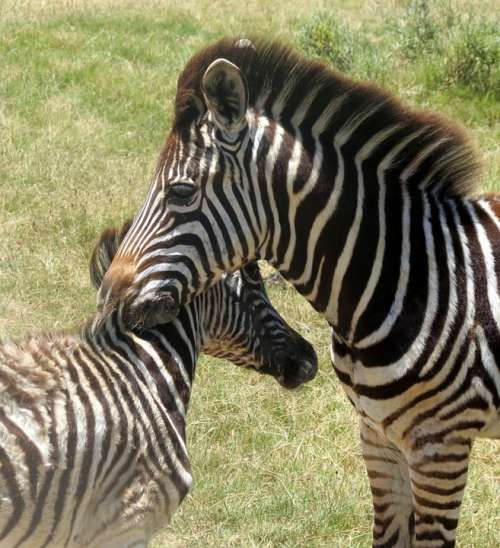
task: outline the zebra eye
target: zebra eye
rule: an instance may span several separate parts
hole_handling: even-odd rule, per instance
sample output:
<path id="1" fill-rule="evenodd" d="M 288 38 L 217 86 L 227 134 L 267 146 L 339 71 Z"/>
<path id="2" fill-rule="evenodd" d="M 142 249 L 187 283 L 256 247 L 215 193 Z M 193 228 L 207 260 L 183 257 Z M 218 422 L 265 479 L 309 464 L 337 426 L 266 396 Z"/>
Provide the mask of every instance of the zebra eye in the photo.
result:
<path id="1" fill-rule="evenodd" d="M 184 203 L 193 196 L 197 189 L 197 188 L 194 184 L 186 183 L 173 183 L 168 190 L 168 199 L 174 201 L 174 203 Z"/>

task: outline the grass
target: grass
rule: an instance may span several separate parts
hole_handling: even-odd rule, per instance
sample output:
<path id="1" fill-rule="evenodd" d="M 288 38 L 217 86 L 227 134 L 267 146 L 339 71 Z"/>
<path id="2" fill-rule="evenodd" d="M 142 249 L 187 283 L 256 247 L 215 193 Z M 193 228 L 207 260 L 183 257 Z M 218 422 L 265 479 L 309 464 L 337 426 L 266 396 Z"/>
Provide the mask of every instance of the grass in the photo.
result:
<path id="1" fill-rule="evenodd" d="M 441 111 L 465 123 L 479 146 L 485 162 L 485 189 L 500 189 L 500 111 L 495 66 L 498 25 L 484 24 L 470 2 L 453 3 L 454 24 L 443 18 L 449 4 L 431 4 L 428 12 L 421 2 L 297 1 L 291 11 L 288 4 L 261 0 L 216 2 L 190 0 L 165 2 L 146 0 L 139 8 L 133 0 L 4 0 L 0 5 L 0 333 L 17 335 L 30 330 L 51 329 L 81 323 L 94 309 L 94 294 L 88 283 L 87 263 L 93 242 L 104 227 L 119 223 L 135 212 L 143 197 L 160 145 L 169 125 L 177 74 L 191 54 L 208 42 L 226 33 L 250 34 L 258 31 L 290 41 L 311 55 L 323 57 L 358 77 L 374 79 L 414 104 Z M 356 418 L 330 368 L 328 354 L 328 332 L 324 322 L 290 289 L 272 285 L 272 299 L 290 322 L 315 344 L 320 358 L 320 373 L 314 382 L 295 392 L 285 392 L 270 380 L 213 360 L 203 359 L 199 366 L 190 413 L 188 440 L 195 477 L 195 489 L 154 546 L 202 547 L 211 546 L 369 546 L 371 511 L 369 491 L 359 450 Z M 476 444 L 460 530 L 460 546 L 493 548 L 500 545 L 500 467 L 497 442 L 481 441 Z M 495 1 L 482 0 L 481 13 L 494 13 Z"/>

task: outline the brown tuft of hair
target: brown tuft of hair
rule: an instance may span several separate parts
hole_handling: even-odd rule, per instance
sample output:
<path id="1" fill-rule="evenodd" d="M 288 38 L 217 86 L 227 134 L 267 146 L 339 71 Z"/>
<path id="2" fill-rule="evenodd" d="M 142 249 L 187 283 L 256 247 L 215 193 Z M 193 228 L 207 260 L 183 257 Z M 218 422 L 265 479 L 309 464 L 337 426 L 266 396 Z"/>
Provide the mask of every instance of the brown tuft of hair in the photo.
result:
<path id="1" fill-rule="evenodd" d="M 286 83 L 291 93 L 304 95 L 315 87 L 319 87 L 321 95 L 327 102 L 347 93 L 352 116 L 359 114 L 376 105 L 381 105 L 373 126 L 373 133 L 391 125 L 398 125 L 409 131 L 422 131 L 423 137 L 405 149 L 405 160 L 410 161 L 420 153 L 424 147 L 434 143 L 438 144 L 431 158 L 434 174 L 432 186 L 451 196 L 467 196 L 476 191 L 480 180 L 480 163 L 478 155 L 463 127 L 439 114 L 417 110 L 405 105 L 397 98 L 375 85 L 355 81 L 318 61 L 306 59 L 282 43 L 251 38 L 251 46 L 241 47 L 238 43 L 241 37 L 228 37 L 215 42 L 194 55 L 179 76 L 175 104 L 174 129 L 180 132 L 187 127 L 202 114 L 199 107 L 204 105 L 201 84 L 203 75 L 210 64 L 218 58 L 225 58 L 239 67 L 248 82 L 249 104 L 252 108 L 267 92 L 272 98 L 266 102 L 269 106 Z"/>
<path id="2" fill-rule="evenodd" d="M 91 282 L 95 289 L 99 288 L 106 273 L 117 251 L 119 246 L 130 228 L 132 220 L 128 218 L 119 229 L 115 228 L 108 228 L 103 231 L 94 247 L 89 263 L 89 272 Z"/>

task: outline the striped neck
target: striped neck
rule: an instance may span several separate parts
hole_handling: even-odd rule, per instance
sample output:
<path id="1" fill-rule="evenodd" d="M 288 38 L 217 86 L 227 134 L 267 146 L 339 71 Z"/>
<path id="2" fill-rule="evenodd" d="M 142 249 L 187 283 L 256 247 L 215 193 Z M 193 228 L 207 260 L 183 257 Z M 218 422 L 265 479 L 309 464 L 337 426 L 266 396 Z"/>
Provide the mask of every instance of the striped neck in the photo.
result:
<path id="1" fill-rule="evenodd" d="M 447 157 L 441 163 L 433 157 L 440 144 L 427 135 L 432 129 L 385 123 L 380 117 L 385 104 L 377 104 L 363 111 L 353 110 L 352 97 L 347 94 L 316 106 L 317 96 L 313 90 L 292 117 L 285 119 L 256 115 L 254 119 L 254 148 L 266 151 L 259 163 L 259 172 L 253 181 L 267 201 L 267 237 L 261 253 L 330 323 L 337 338 L 353 348 L 359 343 L 370 345 L 386 336 L 379 329 L 388 331 L 395 325 L 386 319 L 400 314 L 405 298 L 407 307 L 415 304 L 414 315 L 423 323 L 426 304 L 421 302 L 422 290 L 437 280 L 436 257 L 429 248 L 433 226 L 439 226 L 444 215 L 454 216 L 450 204 L 463 202 L 463 198 L 447 193 L 441 177 Z M 423 143 L 419 154 L 409 154 L 417 143 Z"/>
<path id="2" fill-rule="evenodd" d="M 193 303 L 182 308 L 178 317 L 172 322 L 141 332 L 133 332 L 124 328 L 115 312 L 103 322 L 96 319 L 83 331 L 83 340 L 100 352 L 120 359 L 115 361 L 126 376 L 135 375 L 140 385 L 148 386 L 159 399 L 164 409 L 175 410 L 183 426 L 190 398 L 192 384 L 194 380 L 196 362 L 201 351 L 202 343 L 202 334 L 201 323 L 198 318 L 199 312 L 196 299 Z"/>

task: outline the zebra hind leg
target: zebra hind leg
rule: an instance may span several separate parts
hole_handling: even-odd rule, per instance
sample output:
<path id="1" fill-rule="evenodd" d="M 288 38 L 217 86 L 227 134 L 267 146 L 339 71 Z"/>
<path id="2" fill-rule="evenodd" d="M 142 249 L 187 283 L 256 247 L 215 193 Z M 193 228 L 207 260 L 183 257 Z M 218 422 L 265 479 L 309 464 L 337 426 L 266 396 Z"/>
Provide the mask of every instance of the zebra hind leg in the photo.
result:
<path id="1" fill-rule="evenodd" d="M 459 516 L 467 478 L 470 452 L 472 445 L 472 440 L 456 439 L 458 443 L 446 443 L 434 444 L 432 448 L 427 445 L 407 457 L 410 463 L 410 476 L 415 516 L 416 548 L 422 548 L 432 546 L 438 548 L 454 548 Z"/>
<path id="2" fill-rule="evenodd" d="M 380 548 L 396 547 L 401 548 L 410 548 L 414 546 L 414 517 L 408 466 L 403 453 L 390 441 L 361 420 L 360 425 L 362 450 L 372 494 L 374 512 L 373 531 L 373 548 Z"/>

